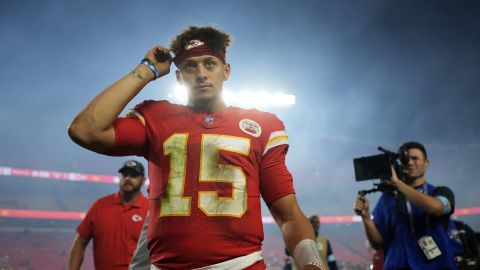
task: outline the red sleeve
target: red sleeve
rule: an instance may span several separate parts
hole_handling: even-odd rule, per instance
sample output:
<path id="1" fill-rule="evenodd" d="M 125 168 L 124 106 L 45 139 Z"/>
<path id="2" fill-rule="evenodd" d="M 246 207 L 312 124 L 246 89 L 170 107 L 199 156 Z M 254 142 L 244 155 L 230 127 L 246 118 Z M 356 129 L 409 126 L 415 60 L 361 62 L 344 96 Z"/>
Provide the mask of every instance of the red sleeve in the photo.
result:
<path id="1" fill-rule="evenodd" d="M 120 118 L 116 119 L 113 125 L 115 132 L 115 144 L 104 154 L 111 156 L 123 156 L 134 155 L 141 156 L 145 157 L 147 152 L 148 146 L 148 138 L 147 134 L 146 129 L 139 119 L 135 117 L 127 117 L 125 118 Z"/>
<path id="2" fill-rule="evenodd" d="M 85 239 L 91 239 L 93 236 L 93 222 L 96 202 L 90 208 L 85 216 L 77 228 L 77 231 L 78 235 Z"/>
<path id="3" fill-rule="evenodd" d="M 288 145 L 281 145 L 273 148 L 268 151 L 262 160 L 260 171 L 260 190 L 263 198 L 268 206 L 278 199 L 289 194 L 294 194 L 293 179 L 285 164 L 285 156 L 288 149 Z"/>

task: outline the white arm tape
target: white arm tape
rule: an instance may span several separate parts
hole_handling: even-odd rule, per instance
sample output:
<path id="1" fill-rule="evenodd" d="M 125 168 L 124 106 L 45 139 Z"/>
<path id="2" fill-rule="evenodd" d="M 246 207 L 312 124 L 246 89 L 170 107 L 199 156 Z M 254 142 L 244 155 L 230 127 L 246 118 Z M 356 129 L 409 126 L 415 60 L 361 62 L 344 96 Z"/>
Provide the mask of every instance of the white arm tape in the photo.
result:
<path id="1" fill-rule="evenodd" d="M 298 243 L 294 249 L 293 253 L 293 257 L 296 264 L 301 270 L 307 265 L 314 265 L 320 268 L 320 269 L 324 269 L 322 260 L 319 253 L 316 243 L 310 239 L 304 239 Z"/>

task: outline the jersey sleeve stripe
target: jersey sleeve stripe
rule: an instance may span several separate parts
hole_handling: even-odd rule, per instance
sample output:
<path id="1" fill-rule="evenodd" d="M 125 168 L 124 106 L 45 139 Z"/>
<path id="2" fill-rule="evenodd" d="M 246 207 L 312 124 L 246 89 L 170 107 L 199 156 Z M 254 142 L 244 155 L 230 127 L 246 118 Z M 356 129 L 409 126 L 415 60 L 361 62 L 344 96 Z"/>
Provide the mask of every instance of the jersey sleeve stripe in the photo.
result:
<path id="1" fill-rule="evenodd" d="M 274 138 L 268 141 L 267 146 L 267 147 L 272 144 L 273 144 L 278 141 L 282 140 L 283 141 L 287 141 L 288 144 L 288 136 L 280 136 L 275 138 Z"/>
<path id="2" fill-rule="evenodd" d="M 283 130 L 279 131 L 276 131 L 271 133 L 269 139 L 269 141 L 277 137 L 282 136 L 286 136 L 288 137 L 287 133 Z"/>
<path id="3" fill-rule="evenodd" d="M 144 127 L 145 125 L 145 120 L 143 116 L 141 114 L 134 110 L 131 110 L 127 112 L 126 116 L 129 117 L 135 117 L 141 122 Z"/>
<path id="4" fill-rule="evenodd" d="M 264 155 L 272 148 L 280 145 L 287 144 L 288 146 L 288 136 L 286 132 L 284 131 L 282 131 L 272 132 L 267 143 L 264 151 L 263 154 Z"/>

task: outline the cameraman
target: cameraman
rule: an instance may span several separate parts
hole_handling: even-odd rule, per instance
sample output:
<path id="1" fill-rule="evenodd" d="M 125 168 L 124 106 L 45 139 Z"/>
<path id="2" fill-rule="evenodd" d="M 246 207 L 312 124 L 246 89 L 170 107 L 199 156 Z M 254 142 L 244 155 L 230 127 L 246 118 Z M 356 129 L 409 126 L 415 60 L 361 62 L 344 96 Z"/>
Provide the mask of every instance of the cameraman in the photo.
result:
<path id="1" fill-rule="evenodd" d="M 383 182 L 392 186 L 393 191 L 383 193 L 373 211 L 373 221 L 370 215 L 368 199 L 364 196 L 358 196 L 354 205 L 355 212 L 361 216 L 367 237 L 373 248 L 384 250 L 384 269 L 456 269 L 452 252 L 449 247 L 448 242 L 447 227 L 450 216 L 454 210 L 454 195 L 448 187 L 436 187 L 426 182 L 425 173 L 429 165 L 425 148 L 422 144 L 415 142 L 407 142 L 400 147 L 399 151 L 406 151 L 410 158 L 408 162 L 402 165 L 400 169 L 405 179 L 401 180 L 397 177 L 397 173 L 392 167 L 392 178 Z"/>

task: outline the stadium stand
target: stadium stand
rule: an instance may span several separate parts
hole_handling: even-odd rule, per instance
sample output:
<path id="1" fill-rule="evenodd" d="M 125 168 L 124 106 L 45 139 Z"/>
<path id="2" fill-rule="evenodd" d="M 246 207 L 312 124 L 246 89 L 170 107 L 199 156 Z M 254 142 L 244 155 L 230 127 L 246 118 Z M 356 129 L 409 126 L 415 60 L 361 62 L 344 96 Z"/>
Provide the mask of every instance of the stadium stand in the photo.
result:
<path id="1" fill-rule="evenodd" d="M 0 269 L 45 270 L 43 269 L 61 270 L 66 269 L 70 246 L 75 235 L 75 229 L 80 221 L 78 217 L 65 219 L 53 218 L 23 218 L 5 217 L 0 216 Z M 97 198 L 116 191 L 117 187 L 110 175 L 110 183 L 98 181 L 86 181 L 66 179 L 51 179 L 44 177 L 25 177 L 0 174 L 0 209 L 35 210 L 40 210 L 81 213 L 86 211 Z M 352 223 L 348 216 L 342 216 L 343 221 L 337 222 L 339 217 L 325 217 L 326 222 L 322 222 L 321 233 L 329 238 L 340 269 L 368 269 L 371 262 L 365 243 L 365 237 L 362 225 L 358 223 Z M 269 269 L 283 269 L 285 260 L 284 245 L 278 228 L 272 221 L 266 220 L 264 227 L 265 232 L 264 251 L 264 257 Z M 470 224 L 480 224 L 479 207 L 461 210 L 463 220 Z M 82 269 L 86 270 L 93 269 L 93 260 L 90 244 Z M 468 213 L 477 213 L 472 216 Z"/>

